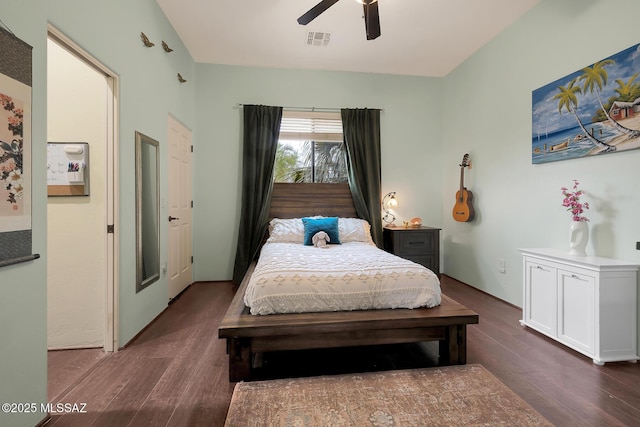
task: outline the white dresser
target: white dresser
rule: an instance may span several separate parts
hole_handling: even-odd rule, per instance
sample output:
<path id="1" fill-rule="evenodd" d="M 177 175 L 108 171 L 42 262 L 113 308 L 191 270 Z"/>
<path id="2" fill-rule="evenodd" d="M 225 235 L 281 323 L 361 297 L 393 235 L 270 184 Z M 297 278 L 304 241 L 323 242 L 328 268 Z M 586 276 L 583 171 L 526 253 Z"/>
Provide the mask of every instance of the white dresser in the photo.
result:
<path id="1" fill-rule="evenodd" d="M 519 249 L 523 256 L 523 318 L 519 323 L 538 331 L 591 358 L 595 364 L 603 366 L 605 362 L 622 361 L 635 361 L 639 359 L 637 349 L 637 272 L 640 265 L 608 258 L 572 256 L 563 251 L 544 248 L 537 249 Z"/>

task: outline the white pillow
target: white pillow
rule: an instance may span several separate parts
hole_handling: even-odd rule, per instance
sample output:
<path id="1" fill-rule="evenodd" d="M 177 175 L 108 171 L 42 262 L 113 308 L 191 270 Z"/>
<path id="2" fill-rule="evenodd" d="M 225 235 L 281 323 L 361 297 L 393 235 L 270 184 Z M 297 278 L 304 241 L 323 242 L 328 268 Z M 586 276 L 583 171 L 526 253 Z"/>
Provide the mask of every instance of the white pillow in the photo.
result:
<path id="1" fill-rule="evenodd" d="M 269 237 L 266 243 L 304 243 L 304 225 L 301 218 L 286 219 L 274 218 L 269 222 Z M 362 242 L 374 244 L 370 232 L 370 224 L 365 220 L 357 218 L 339 218 L 338 223 L 340 243 L 353 242 Z M 312 218 L 321 218 L 321 216 L 315 216 Z"/>
<path id="2" fill-rule="evenodd" d="M 269 222 L 269 238 L 267 239 L 267 243 L 297 243 L 304 244 L 304 226 L 301 218 L 286 219 L 274 218 Z"/>
<path id="3" fill-rule="evenodd" d="M 341 243 L 352 242 L 363 242 L 373 244 L 373 242 L 370 231 L 370 224 L 365 220 L 357 218 L 339 218 L 338 224 L 339 228 L 339 236 Z"/>

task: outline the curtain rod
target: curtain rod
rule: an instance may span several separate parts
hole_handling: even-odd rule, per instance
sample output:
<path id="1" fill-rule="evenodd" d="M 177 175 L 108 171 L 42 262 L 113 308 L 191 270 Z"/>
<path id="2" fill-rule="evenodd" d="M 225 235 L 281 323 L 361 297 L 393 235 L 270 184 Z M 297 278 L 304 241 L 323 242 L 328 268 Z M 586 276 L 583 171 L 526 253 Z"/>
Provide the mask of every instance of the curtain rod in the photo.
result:
<path id="1" fill-rule="evenodd" d="M 290 107 L 284 106 L 283 109 L 293 111 L 308 111 L 335 112 L 339 112 L 342 110 L 339 108 L 313 107 Z M 245 104 L 239 103 L 235 105 L 235 108 L 242 108 Z M 384 113 L 384 109 L 378 108 L 368 108 L 371 109 L 376 109 Z"/>

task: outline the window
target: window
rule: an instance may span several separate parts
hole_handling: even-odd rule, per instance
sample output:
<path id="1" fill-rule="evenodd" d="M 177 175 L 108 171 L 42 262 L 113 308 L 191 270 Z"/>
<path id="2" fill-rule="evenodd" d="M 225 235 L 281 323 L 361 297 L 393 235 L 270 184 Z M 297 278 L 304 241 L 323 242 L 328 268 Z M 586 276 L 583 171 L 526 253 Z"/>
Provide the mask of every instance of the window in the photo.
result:
<path id="1" fill-rule="evenodd" d="M 283 114 L 274 170 L 274 182 L 315 183 L 343 183 L 347 181 L 346 154 L 343 140 L 341 116 L 339 112 L 310 112 L 290 111 L 284 110 Z"/>

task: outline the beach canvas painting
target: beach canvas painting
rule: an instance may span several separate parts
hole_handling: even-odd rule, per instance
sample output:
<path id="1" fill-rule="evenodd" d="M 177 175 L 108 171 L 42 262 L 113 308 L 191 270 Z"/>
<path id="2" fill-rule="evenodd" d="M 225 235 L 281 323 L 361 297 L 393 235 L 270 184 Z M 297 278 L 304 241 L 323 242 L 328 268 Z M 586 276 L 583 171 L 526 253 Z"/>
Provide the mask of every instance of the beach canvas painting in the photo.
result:
<path id="1" fill-rule="evenodd" d="M 533 91 L 532 96 L 532 163 L 536 164 L 618 152 L 640 148 L 640 43 L 557 80 Z"/>

